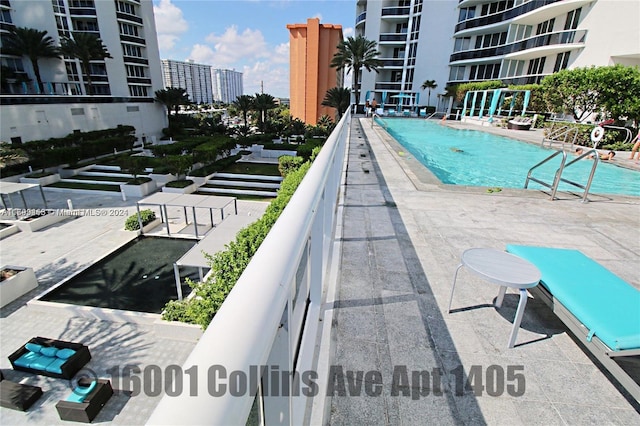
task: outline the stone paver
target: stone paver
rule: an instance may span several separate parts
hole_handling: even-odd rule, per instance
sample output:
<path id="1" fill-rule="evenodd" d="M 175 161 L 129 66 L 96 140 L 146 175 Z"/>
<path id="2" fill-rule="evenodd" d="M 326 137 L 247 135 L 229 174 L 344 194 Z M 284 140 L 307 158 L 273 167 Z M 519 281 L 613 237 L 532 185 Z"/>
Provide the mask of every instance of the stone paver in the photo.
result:
<path id="1" fill-rule="evenodd" d="M 593 202 L 584 204 L 571 194 L 559 194 L 560 200 L 552 202 L 540 191 L 504 190 L 500 193 L 489 193 L 483 188 L 443 186 L 421 165 L 398 153 L 404 149 L 377 127 L 371 128 L 370 120 L 353 118 L 343 217 L 342 253 L 333 330 L 335 346 L 331 364 L 347 370 L 380 372 L 383 380 L 379 396 L 333 394 L 329 424 L 623 424 L 639 421 L 637 412 L 568 334 L 565 327 L 541 301 L 530 298 L 514 349 L 506 348 L 519 295 L 509 291 L 500 310 L 492 306 L 498 289 L 461 269 L 451 314 L 446 313 L 452 278 L 462 252 L 469 247 L 490 247 L 503 250 L 508 243 L 578 248 L 635 286 L 640 286 L 637 264 L 640 257 L 640 199 L 631 197 L 592 197 Z M 516 395 L 507 378 L 510 370 L 524 375 L 523 395 Z M 486 388 L 476 394 L 463 384 L 470 374 Z M 438 386 L 434 373 L 441 376 L 442 386 Z"/>

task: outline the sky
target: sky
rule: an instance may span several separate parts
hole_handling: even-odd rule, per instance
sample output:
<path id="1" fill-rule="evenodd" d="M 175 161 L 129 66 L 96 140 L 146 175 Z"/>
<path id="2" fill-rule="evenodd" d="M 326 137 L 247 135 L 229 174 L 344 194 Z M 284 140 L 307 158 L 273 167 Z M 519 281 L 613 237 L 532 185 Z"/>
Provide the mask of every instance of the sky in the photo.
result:
<path id="1" fill-rule="evenodd" d="M 278 97 L 289 98 L 289 32 L 285 25 L 306 23 L 308 18 L 319 18 L 321 24 L 341 24 L 345 38 L 354 35 L 356 1 L 352 0 L 282 0 L 278 1 L 254 0 L 153 0 L 157 34 L 161 59 L 185 60 L 190 59 L 198 63 L 210 65 L 214 68 L 234 69 L 243 73 L 244 94 L 253 95 L 261 92 L 261 81 L 265 93 Z M 348 83 L 351 76 L 345 76 Z"/>

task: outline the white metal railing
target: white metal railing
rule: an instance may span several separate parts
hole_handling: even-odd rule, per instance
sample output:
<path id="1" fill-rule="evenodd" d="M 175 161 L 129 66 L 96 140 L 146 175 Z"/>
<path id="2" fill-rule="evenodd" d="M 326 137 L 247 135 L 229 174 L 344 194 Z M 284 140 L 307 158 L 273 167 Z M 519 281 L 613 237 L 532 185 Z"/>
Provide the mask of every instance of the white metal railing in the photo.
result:
<path id="1" fill-rule="evenodd" d="M 337 204 L 351 116 L 348 110 L 332 133 L 295 193 L 183 366 L 184 377 L 183 392 L 177 396 L 164 396 L 149 420 L 148 424 L 244 424 L 248 422 L 262 424 L 302 424 L 310 398 L 296 394 L 291 374 L 275 393 L 272 377 L 281 378 L 284 371 L 312 371 L 318 327 L 323 286 L 327 277 L 335 227 Z M 242 381 L 243 374 L 249 386 L 242 392 L 231 393 L 233 378 Z M 265 371 L 255 380 L 251 380 L 262 367 Z M 268 376 L 272 382 L 264 389 L 265 382 Z M 284 392 L 284 384 L 293 391 Z"/>

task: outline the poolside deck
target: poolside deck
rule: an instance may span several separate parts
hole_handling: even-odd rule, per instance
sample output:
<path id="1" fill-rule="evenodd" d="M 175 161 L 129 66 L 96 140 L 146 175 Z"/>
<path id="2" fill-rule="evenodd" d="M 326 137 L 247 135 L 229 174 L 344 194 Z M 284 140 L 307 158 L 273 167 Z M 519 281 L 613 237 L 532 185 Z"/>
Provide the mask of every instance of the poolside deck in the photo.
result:
<path id="1" fill-rule="evenodd" d="M 492 306 L 498 289 L 463 270 L 459 273 L 452 314 L 446 314 L 453 275 L 463 250 L 473 247 L 492 247 L 503 251 L 507 243 L 577 248 L 639 288 L 638 261 L 640 257 L 640 198 L 595 196 L 585 205 L 574 195 L 559 192 L 559 200 L 553 202 L 541 191 L 504 189 L 498 193 L 488 193 L 485 188 L 444 186 L 414 160 L 398 154 L 399 146 L 369 120 L 353 118 L 344 209 L 341 267 L 335 302 L 328 301 L 328 309 L 334 308 L 332 337 L 335 343 L 330 364 L 350 371 L 381 371 L 383 388 L 379 396 L 358 395 L 334 395 L 327 410 L 330 424 L 630 424 L 639 422 L 638 407 L 628 402 L 576 343 L 553 313 L 540 301 L 529 299 L 515 349 L 506 348 L 518 296 L 509 292 L 500 310 Z M 524 374 L 523 394 L 519 396 L 507 387 L 516 381 L 487 380 L 487 372 L 503 371 L 506 376 L 514 367 Z M 475 393 L 455 380 L 462 370 L 467 375 L 473 368 L 486 388 Z M 430 371 L 431 386 L 427 391 L 413 382 L 412 372 Z M 442 386 L 434 386 L 434 372 L 442 375 Z M 399 381 L 406 370 L 409 382 Z"/>

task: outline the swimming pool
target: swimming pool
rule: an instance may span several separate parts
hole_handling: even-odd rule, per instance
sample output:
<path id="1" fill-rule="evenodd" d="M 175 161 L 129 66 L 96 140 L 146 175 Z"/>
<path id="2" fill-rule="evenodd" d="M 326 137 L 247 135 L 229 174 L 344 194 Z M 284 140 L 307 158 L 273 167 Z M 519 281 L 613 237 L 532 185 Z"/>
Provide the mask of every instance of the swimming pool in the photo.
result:
<path id="1" fill-rule="evenodd" d="M 528 171 L 531 167 L 549 156 L 554 150 L 481 131 L 453 129 L 425 119 L 385 119 L 384 123 L 387 130 L 408 152 L 430 170 L 442 183 L 460 185 L 512 188 L 523 188 Z M 640 172 L 603 162 L 598 165 L 589 193 L 640 196 Z M 586 184 L 592 165 L 591 160 L 584 159 L 564 170 L 563 177 L 578 183 Z M 555 172 L 559 166 L 561 157 L 559 156 L 534 171 L 534 176 L 546 182 L 552 182 Z M 562 183 L 558 190 L 583 192 L 579 188 Z M 545 188 L 534 182 L 529 182 L 529 188 Z M 566 161 L 574 158 L 571 154 Z"/>
<path id="2" fill-rule="evenodd" d="M 139 237 L 74 276 L 40 298 L 45 301 L 149 313 L 160 313 L 168 301 L 177 299 L 177 294 L 173 264 L 197 243 L 192 240 L 161 237 Z M 180 271 L 183 295 L 190 294 L 190 287 L 184 282 L 187 277 L 195 281 L 199 280 L 198 268 L 181 266 Z"/>

